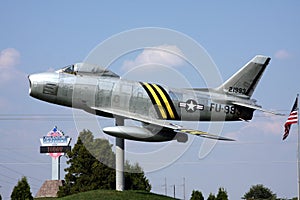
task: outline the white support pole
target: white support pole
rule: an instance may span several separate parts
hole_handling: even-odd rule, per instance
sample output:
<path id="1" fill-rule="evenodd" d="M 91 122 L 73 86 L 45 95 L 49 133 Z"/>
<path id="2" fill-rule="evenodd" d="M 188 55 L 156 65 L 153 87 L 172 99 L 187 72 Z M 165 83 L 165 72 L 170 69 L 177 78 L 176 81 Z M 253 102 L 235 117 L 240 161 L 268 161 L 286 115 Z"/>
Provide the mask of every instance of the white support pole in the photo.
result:
<path id="1" fill-rule="evenodd" d="M 119 191 L 123 191 L 125 187 L 124 168 L 124 155 L 125 143 L 123 138 L 120 138 L 116 137 L 116 152 L 115 150 L 116 156 L 116 190 Z M 122 118 L 116 118 L 116 126 L 123 126 L 124 124 L 124 119 Z"/>
<path id="2" fill-rule="evenodd" d="M 52 157 L 52 180 L 60 180 L 60 156 L 56 158 Z"/>

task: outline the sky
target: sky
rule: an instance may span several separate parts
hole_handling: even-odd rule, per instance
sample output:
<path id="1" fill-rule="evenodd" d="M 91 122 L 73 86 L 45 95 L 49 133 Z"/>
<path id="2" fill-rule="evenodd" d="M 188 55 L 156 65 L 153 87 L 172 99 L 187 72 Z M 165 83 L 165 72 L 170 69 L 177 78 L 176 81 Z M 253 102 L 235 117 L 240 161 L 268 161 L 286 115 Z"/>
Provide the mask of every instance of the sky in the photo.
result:
<path id="1" fill-rule="evenodd" d="M 300 42 L 300 26 L 299 1 L 229 1 L 223 2 L 189 1 L 185 2 L 173 1 L 86 1 L 10 1 L 2 0 L 0 8 L 0 90 L 0 193 L 3 199 L 9 199 L 12 190 L 22 176 L 27 177 L 34 196 L 44 181 L 51 178 L 51 157 L 39 154 L 39 139 L 46 134 L 56 125 L 72 138 L 72 146 L 76 142 L 78 131 L 74 122 L 72 109 L 54 105 L 34 99 L 28 95 L 29 82 L 27 78 L 29 74 L 58 69 L 70 64 L 83 61 L 96 46 L 112 36 L 131 29 L 147 27 L 158 27 L 177 31 L 191 38 L 203 47 L 216 65 L 223 79 L 227 79 L 252 58 L 259 54 L 270 56 L 271 61 L 253 95 L 264 108 L 288 114 L 299 90 Z M 291 198 L 297 196 L 297 126 L 293 126 L 287 140 L 282 141 L 283 127 L 286 117 L 273 116 L 256 111 L 252 122 L 232 122 L 224 124 L 222 135 L 234 138 L 238 141 L 229 143 L 218 142 L 210 153 L 203 159 L 199 159 L 199 149 L 204 141 L 200 138 L 194 138 L 189 147 L 176 161 L 161 169 L 145 173 L 151 183 L 153 193 L 165 194 L 164 186 L 166 177 L 168 195 L 173 196 L 172 187 L 176 185 L 176 198 L 183 198 L 183 179 L 185 179 L 185 197 L 189 198 L 193 190 L 200 190 L 207 199 L 209 193 L 217 193 L 219 187 L 225 187 L 230 199 L 239 199 L 255 184 L 263 184 L 271 189 L 278 197 Z M 140 60 L 148 54 L 144 51 L 138 51 L 120 60 L 119 71 L 126 75 L 127 65 Z M 160 144 L 147 144 L 136 142 L 127 142 L 127 146 L 138 151 L 145 147 L 154 149 Z M 193 78 L 193 74 L 186 73 L 185 78 L 190 81 L 192 87 L 206 87 L 205 82 Z M 108 119 L 98 118 L 108 124 L 114 123 Z M 167 82 L 172 83 L 174 76 L 168 76 Z M 205 130 L 210 123 L 200 123 Z M 62 172 L 65 165 L 66 158 L 62 158 Z M 167 44 L 177 51 L 181 50 L 172 44 Z"/>

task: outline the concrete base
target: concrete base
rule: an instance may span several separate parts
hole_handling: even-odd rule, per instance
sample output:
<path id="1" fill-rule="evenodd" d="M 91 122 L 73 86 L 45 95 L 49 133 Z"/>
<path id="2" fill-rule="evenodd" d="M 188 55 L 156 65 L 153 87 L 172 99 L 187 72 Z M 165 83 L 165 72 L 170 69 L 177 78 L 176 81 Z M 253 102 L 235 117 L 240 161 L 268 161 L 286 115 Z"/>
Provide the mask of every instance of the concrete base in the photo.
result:
<path id="1" fill-rule="evenodd" d="M 57 197 L 57 193 L 59 190 L 59 186 L 62 186 L 63 184 L 63 180 L 46 180 L 43 184 L 39 190 L 36 195 L 36 198 L 49 197 Z"/>

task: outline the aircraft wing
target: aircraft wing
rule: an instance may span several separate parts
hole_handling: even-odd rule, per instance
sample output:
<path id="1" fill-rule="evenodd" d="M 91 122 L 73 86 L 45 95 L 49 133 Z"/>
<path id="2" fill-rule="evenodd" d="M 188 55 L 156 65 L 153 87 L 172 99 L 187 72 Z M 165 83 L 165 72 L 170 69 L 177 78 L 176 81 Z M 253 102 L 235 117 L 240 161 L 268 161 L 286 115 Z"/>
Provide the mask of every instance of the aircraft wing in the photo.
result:
<path id="1" fill-rule="evenodd" d="M 205 132 L 204 131 L 196 130 L 185 128 L 181 126 L 176 124 L 170 123 L 167 121 L 144 116 L 136 113 L 131 113 L 124 111 L 109 108 L 105 108 L 91 107 L 91 109 L 98 111 L 107 113 L 111 114 L 115 116 L 121 117 L 126 119 L 130 119 L 142 122 L 147 124 L 151 124 L 154 125 L 173 130 L 175 134 L 180 133 L 189 134 L 211 139 L 229 141 L 236 141 L 234 140 L 229 138 L 223 137 Z"/>
<path id="2" fill-rule="evenodd" d="M 232 104 L 240 106 L 245 107 L 252 109 L 257 110 L 268 113 L 276 115 L 284 116 L 284 114 L 278 113 L 271 111 L 266 110 L 258 106 L 248 104 L 240 102 L 231 102 Z"/>

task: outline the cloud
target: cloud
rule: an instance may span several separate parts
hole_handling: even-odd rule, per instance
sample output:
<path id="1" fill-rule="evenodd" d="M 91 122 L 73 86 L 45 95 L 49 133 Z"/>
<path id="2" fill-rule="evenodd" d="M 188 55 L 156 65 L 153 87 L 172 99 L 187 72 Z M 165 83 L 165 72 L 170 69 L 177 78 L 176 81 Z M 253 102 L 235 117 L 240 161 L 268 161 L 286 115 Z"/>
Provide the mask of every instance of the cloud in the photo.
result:
<path id="1" fill-rule="evenodd" d="M 16 49 L 12 48 L 8 48 L 3 50 L 0 52 L 0 68 L 8 68 L 16 66 L 19 62 L 20 54 Z"/>
<path id="2" fill-rule="evenodd" d="M 289 52 L 283 49 L 280 50 L 279 49 L 276 53 L 275 51 L 275 58 L 281 60 L 287 59 L 291 56 Z"/>
<path id="3" fill-rule="evenodd" d="M 269 114 L 264 114 L 260 117 L 256 117 L 259 118 L 266 118 L 264 119 L 260 119 L 256 120 L 252 123 L 250 123 L 249 128 L 251 128 L 260 132 L 267 134 L 272 134 L 279 135 L 283 133 L 283 126 L 284 122 L 283 117 L 273 116 L 272 116 Z"/>
<path id="4" fill-rule="evenodd" d="M 123 70 L 127 71 L 133 68 L 144 65 L 148 65 L 153 64 L 157 66 L 159 65 L 163 65 L 171 67 L 181 66 L 184 62 L 184 59 L 180 56 L 185 56 L 182 52 L 177 46 L 173 45 L 159 45 L 161 46 L 157 46 L 149 48 L 144 49 L 134 60 L 128 60 L 124 61 L 122 68 Z"/>
<path id="5" fill-rule="evenodd" d="M 275 135 L 279 138 L 281 138 L 283 134 L 284 130 L 283 126 L 286 119 L 286 117 L 285 116 L 281 116 L 273 115 L 266 113 L 261 113 L 257 116 L 254 116 L 252 121 L 251 121 L 244 126 L 242 127 L 238 130 L 234 132 L 230 132 L 226 134 L 226 136 L 231 137 L 235 139 L 241 139 L 247 137 L 256 137 L 259 135 L 260 138 L 262 135 Z"/>
<path id="6" fill-rule="evenodd" d="M 8 48 L 3 50 L 0 52 L 0 71 L 1 69 L 0 76 L 0 83 L 2 83 L 8 81 L 21 74 L 22 73 L 15 68 L 19 63 L 20 61 L 20 54 L 16 49 L 12 48 Z"/>

